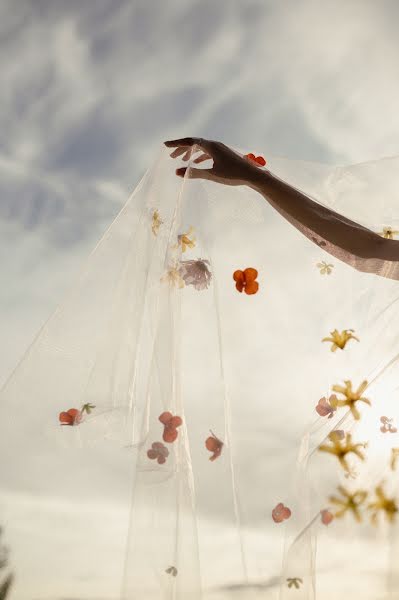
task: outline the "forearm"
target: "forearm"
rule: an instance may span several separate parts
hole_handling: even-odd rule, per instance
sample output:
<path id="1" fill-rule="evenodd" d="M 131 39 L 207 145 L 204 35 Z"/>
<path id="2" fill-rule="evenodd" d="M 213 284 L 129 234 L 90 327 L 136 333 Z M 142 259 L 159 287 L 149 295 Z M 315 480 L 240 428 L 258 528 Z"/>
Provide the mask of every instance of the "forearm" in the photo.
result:
<path id="1" fill-rule="evenodd" d="M 279 179 L 267 171 L 258 169 L 249 185 L 258 192 L 288 221 L 314 243 L 320 246 L 326 251 L 361 271 L 369 272 L 395 279 L 399 279 L 399 241 L 385 239 L 363 226 L 318 203 L 285 182 Z"/>

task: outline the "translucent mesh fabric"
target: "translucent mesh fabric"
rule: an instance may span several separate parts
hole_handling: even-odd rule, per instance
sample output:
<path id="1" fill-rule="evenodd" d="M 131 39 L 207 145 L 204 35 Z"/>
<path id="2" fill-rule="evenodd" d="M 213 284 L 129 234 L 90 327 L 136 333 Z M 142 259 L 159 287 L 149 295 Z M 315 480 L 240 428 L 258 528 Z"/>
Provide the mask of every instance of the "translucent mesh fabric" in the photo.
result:
<path id="1" fill-rule="evenodd" d="M 19 600 L 56 598 L 145 600 L 250 598 L 331 600 L 339 595 L 368 600 L 395 598 L 399 592 L 397 516 L 398 484 L 393 448 L 399 447 L 398 362 L 398 283 L 378 267 L 378 274 L 360 271 L 293 224 L 253 190 L 175 176 L 176 163 L 163 148 L 135 191 L 90 256 L 75 287 L 40 332 L 2 391 L 0 431 L 1 479 L 0 516 L 8 536 L 15 579 L 9 598 Z M 398 158 L 339 168 L 270 157 L 269 170 L 330 209 L 376 232 L 397 228 Z M 345 380 L 356 391 L 365 380 L 360 400 L 340 407 L 345 400 Z M 256 268 L 258 290 L 250 295 L 245 272 Z M 347 445 L 349 433 L 358 453 L 334 454 L 334 449 Z"/>

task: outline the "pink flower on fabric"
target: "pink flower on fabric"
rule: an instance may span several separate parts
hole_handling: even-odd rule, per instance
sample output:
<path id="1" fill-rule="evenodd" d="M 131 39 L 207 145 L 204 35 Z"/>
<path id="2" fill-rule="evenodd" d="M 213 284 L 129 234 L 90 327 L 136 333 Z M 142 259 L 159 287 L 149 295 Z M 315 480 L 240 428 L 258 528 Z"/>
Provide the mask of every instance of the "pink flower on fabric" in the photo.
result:
<path id="1" fill-rule="evenodd" d="M 332 418 L 336 410 L 336 407 L 334 407 L 334 401 L 337 399 L 335 393 L 328 398 L 322 397 L 319 401 L 315 409 L 317 413 L 321 416 L 328 416 L 329 419 Z"/>
<path id="2" fill-rule="evenodd" d="M 276 505 L 276 506 L 272 511 L 272 517 L 275 523 L 280 523 L 289 518 L 290 518 L 291 514 L 291 510 L 282 503 L 280 503 Z"/>
<path id="3" fill-rule="evenodd" d="M 332 513 L 328 510 L 326 509 L 320 511 L 321 517 L 321 522 L 325 525 L 327 526 L 333 521 L 334 517 Z"/>
<path id="4" fill-rule="evenodd" d="M 381 432 L 385 433 L 388 432 L 395 433 L 397 432 L 397 428 L 393 426 L 392 421 L 393 423 L 393 419 L 385 416 L 380 417 L 380 419 L 381 424 L 383 425 L 380 427 Z"/>
<path id="5" fill-rule="evenodd" d="M 212 275 L 207 265 L 210 264 L 208 260 L 202 259 L 198 259 L 196 260 L 189 260 L 181 261 L 180 266 L 179 273 L 186 285 L 192 285 L 197 290 L 207 289 L 209 287 Z"/>
<path id="6" fill-rule="evenodd" d="M 158 464 L 164 464 L 169 454 L 169 450 L 167 448 L 163 443 L 159 442 L 152 443 L 152 448 L 147 451 L 147 456 L 152 460 L 157 460 Z"/>

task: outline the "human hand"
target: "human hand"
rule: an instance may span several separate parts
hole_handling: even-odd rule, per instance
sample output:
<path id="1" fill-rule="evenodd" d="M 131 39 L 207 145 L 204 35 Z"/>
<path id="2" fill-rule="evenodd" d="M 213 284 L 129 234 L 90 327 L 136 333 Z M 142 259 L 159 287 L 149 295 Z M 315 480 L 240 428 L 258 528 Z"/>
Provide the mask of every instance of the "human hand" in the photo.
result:
<path id="1" fill-rule="evenodd" d="M 260 177 L 264 172 L 252 161 L 237 153 L 227 146 L 220 142 L 208 140 L 200 138 L 183 138 L 164 142 L 166 146 L 175 149 L 170 155 L 173 158 L 181 157 L 185 161 L 189 160 L 195 154 L 202 152 L 199 156 L 193 159 L 192 163 L 199 164 L 207 160 L 213 160 L 213 167 L 208 169 L 200 169 L 193 167 L 183 167 L 176 169 L 176 174 L 181 177 L 185 176 L 188 168 L 188 178 L 198 178 L 207 179 L 219 183 L 227 185 L 236 186 L 242 185 L 255 186 Z"/>

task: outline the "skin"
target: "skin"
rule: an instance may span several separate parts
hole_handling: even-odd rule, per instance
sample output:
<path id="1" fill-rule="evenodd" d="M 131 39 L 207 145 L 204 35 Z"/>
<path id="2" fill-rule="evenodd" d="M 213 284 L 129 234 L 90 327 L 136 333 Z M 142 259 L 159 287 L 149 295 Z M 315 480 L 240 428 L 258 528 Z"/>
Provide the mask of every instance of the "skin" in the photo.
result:
<path id="1" fill-rule="evenodd" d="M 199 178 L 230 186 L 247 186 L 262 195 L 271 206 L 313 243 L 319 246 L 332 255 L 360 271 L 371 273 L 392 279 L 399 279 L 399 241 L 385 238 L 338 213 L 316 202 L 292 186 L 276 177 L 266 169 L 260 167 L 220 142 L 198 138 L 183 138 L 164 142 L 167 147 L 175 149 L 169 154 L 173 158 L 179 158 L 185 161 L 191 160 L 190 166 L 176 169 L 176 176 L 194 179 Z M 197 168 L 191 165 L 197 165 L 209 159 L 213 160 L 212 169 Z"/>

